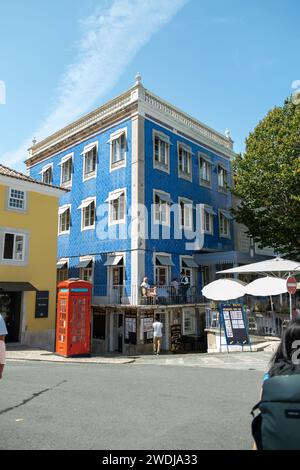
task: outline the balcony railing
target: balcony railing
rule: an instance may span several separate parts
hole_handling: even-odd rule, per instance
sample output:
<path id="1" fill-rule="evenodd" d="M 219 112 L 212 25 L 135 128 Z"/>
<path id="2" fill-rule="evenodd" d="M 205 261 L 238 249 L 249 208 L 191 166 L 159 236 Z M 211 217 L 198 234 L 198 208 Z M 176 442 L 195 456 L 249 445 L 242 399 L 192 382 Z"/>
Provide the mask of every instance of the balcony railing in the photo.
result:
<path id="1" fill-rule="evenodd" d="M 179 286 L 178 289 L 173 286 L 154 286 L 148 289 L 133 285 L 119 285 L 111 286 L 95 284 L 94 287 L 94 303 L 102 305 L 141 305 L 145 306 L 176 305 L 186 305 L 206 302 L 205 298 L 202 296 L 200 288 L 196 287 L 183 286 Z"/>

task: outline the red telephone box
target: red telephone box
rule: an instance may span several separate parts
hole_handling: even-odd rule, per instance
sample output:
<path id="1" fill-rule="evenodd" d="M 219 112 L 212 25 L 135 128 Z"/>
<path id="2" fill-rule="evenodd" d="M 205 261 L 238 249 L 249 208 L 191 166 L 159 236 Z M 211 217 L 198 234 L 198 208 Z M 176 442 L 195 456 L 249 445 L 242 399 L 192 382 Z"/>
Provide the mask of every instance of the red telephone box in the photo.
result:
<path id="1" fill-rule="evenodd" d="M 56 333 L 56 353 L 63 356 L 67 357 L 79 355 L 89 355 L 91 351 L 90 346 L 91 301 L 92 287 L 91 282 L 70 279 L 59 283 L 58 288 L 57 316 Z"/>

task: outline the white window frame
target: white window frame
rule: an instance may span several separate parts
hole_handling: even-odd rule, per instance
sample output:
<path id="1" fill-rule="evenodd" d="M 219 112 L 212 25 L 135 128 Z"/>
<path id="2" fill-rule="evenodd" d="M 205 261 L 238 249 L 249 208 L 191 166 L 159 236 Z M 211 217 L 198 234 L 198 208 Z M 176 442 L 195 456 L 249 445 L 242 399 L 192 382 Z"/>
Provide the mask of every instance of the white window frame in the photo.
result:
<path id="1" fill-rule="evenodd" d="M 26 233 L 8 229 L 4 229 L 2 233 L 3 240 L 1 245 L 1 264 L 13 265 L 18 264 L 16 265 L 21 264 L 23 265 L 26 260 L 26 257 L 28 249 L 28 237 Z M 4 258 L 5 242 L 5 236 L 7 235 L 12 235 L 14 236 L 13 245 L 13 258 L 9 259 L 10 258 Z M 16 255 L 16 237 L 21 237 L 23 238 L 22 247 L 22 258 L 17 260 Z"/>
<path id="2" fill-rule="evenodd" d="M 40 173 L 41 175 L 42 182 L 46 184 L 52 184 L 53 182 L 53 163 L 52 163 L 45 165 L 42 169 Z M 50 168 L 51 170 L 51 181 L 50 183 L 46 183 L 44 180 L 44 176 L 45 174 Z"/>
<path id="3" fill-rule="evenodd" d="M 82 279 L 84 279 L 84 277 L 80 275 L 86 270 L 91 270 L 91 280 L 88 282 L 94 283 L 94 273 L 95 261 L 95 257 L 91 256 L 82 256 L 84 257 L 80 257 L 79 259 L 80 263 L 82 261 L 88 260 L 92 262 L 92 267 L 90 268 L 79 268 L 79 277 Z"/>
<path id="4" fill-rule="evenodd" d="M 196 314 L 195 309 L 189 308 L 183 308 L 182 313 L 183 317 L 182 320 L 182 333 L 183 335 L 194 334 L 196 333 Z M 192 321 L 191 322 L 192 324 L 190 328 L 188 329 L 187 329 L 185 324 L 186 316 L 189 315 L 190 315 Z"/>
<path id="5" fill-rule="evenodd" d="M 210 188 L 212 187 L 212 162 L 210 158 L 206 155 L 200 152 L 198 154 L 199 174 L 199 183 L 200 185 L 205 187 Z M 202 160 L 208 164 L 210 169 L 209 174 L 209 180 L 206 180 L 201 177 L 201 160 Z"/>
<path id="6" fill-rule="evenodd" d="M 57 284 L 61 282 L 63 282 L 63 281 L 58 279 L 59 275 L 58 277 L 59 272 L 66 271 L 67 271 L 67 277 L 66 281 L 68 279 L 69 273 L 69 258 L 61 258 L 57 261 L 64 262 L 68 263 L 67 264 L 67 268 L 61 269 L 56 269 L 57 273 Z"/>
<path id="7" fill-rule="evenodd" d="M 108 224 L 109 226 L 116 225 L 124 224 L 126 221 L 127 203 L 127 199 L 126 188 L 122 188 L 109 192 L 109 196 L 107 200 L 105 201 L 107 201 L 109 205 L 108 218 Z M 123 193 L 124 199 L 124 214 L 123 219 L 113 220 L 112 219 L 112 204 L 113 200 L 116 200 L 112 197 L 116 194 L 120 194 L 119 198 Z"/>
<path id="8" fill-rule="evenodd" d="M 161 256 L 168 257 L 172 262 L 172 255 L 168 253 L 162 252 L 155 252 L 154 251 L 153 256 L 154 275 L 153 277 L 155 286 L 159 286 L 158 280 L 156 274 L 157 267 L 158 268 L 162 268 L 166 270 L 166 284 L 163 285 L 165 286 L 170 286 L 171 274 L 171 266 L 162 266 L 158 264 L 156 264 L 156 258 L 157 256 Z"/>
<path id="9" fill-rule="evenodd" d="M 179 227 L 182 229 L 188 230 L 192 231 L 194 228 L 194 218 L 193 201 L 189 199 L 183 197 L 179 197 L 178 199 L 179 209 Z M 182 204 L 183 202 L 184 206 L 191 206 L 187 208 L 189 212 L 190 225 L 189 226 L 185 225 L 182 225 L 182 224 L 181 202 Z M 185 218 L 185 213 L 186 215 L 185 208 L 184 209 L 184 220 Z"/>
<path id="10" fill-rule="evenodd" d="M 82 199 L 81 205 L 77 208 L 81 210 L 81 231 L 94 230 L 96 225 L 96 197 L 89 197 L 83 200 Z M 95 209 L 94 220 L 94 224 L 89 226 L 84 226 L 84 213 L 85 209 L 90 206 L 94 201 Z M 86 203 L 90 202 L 89 203 L 89 204 Z"/>
<path id="11" fill-rule="evenodd" d="M 127 127 L 118 130 L 112 133 L 108 142 L 110 146 L 110 172 L 126 167 L 127 163 L 127 148 L 128 144 L 127 135 Z M 121 137 L 124 133 L 125 137 L 125 144 L 124 159 L 119 161 L 120 162 L 113 162 L 113 142 Z"/>
<path id="12" fill-rule="evenodd" d="M 21 213 L 23 213 L 27 211 L 27 191 L 18 187 L 10 187 L 8 188 L 7 203 L 7 208 L 9 211 L 13 211 Z M 24 194 L 24 200 L 23 198 L 24 203 L 24 207 L 20 208 L 12 206 L 10 204 L 12 197 L 11 193 L 13 192 L 11 191 L 18 191 Z M 16 198 L 14 199 L 19 199 L 17 198 Z"/>
<path id="13" fill-rule="evenodd" d="M 81 155 L 82 155 L 83 159 L 83 182 L 93 179 L 97 177 L 98 163 L 99 156 L 98 151 L 98 141 L 95 141 L 85 145 L 84 149 Z M 94 148 L 96 148 L 96 160 L 95 169 L 92 173 L 86 174 L 85 170 L 87 154 Z"/>
<path id="14" fill-rule="evenodd" d="M 171 198 L 170 193 L 157 189 L 153 189 L 153 198 L 154 218 L 154 224 L 156 224 L 164 226 L 170 226 L 171 214 Z M 170 202 L 169 203 L 165 202 L 166 206 L 166 221 L 162 221 L 161 218 L 161 203 L 160 206 L 159 211 L 160 215 L 159 219 L 155 216 L 157 216 L 156 203 L 155 198 L 160 195 L 164 195 L 168 198 Z"/>
<path id="15" fill-rule="evenodd" d="M 178 177 L 186 180 L 192 182 L 193 174 L 193 158 L 192 160 L 193 155 L 191 147 L 190 147 L 182 142 L 178 142 L 177 145 L 177 149 L 178 169 Z M 186 152 L 189 154 L 189 160 L 190 174 L 184 172 L 180 167 L 180 157 L 179 159 L 180 148 L 181 148 Z"/>
<path id="16" fill-rule="evenodd" d="M 191 274 L 190 277 L 190 281 L 191 279 L 190 286 L 195 288 L 197 280 L 197 275 L 198 271 L 197 268 L 195 268 L 183 267 L 183 261 L 186 257 L 187 258 L 194 260 L 193 256 L 187 255 L 180 255 L 180 272 L 189 270 Z"/>
<path id="17" fill-rule="evenodd" d="M 220 185 L 219 176 L 219 169 L 226 173 L 227 185 L 229 182 L 229 172 L 225 166 L 219 163 L 218 162 L 217 169 L 218 186 L 218 190 L 221 192 L 226 192 L 228 191 L 226 187 L 225 179 L 224 178 L 224 174 L 222 178 L 223 182 L 223 185 Z"/>
<path id="18" fill-rule="evenodd" d="M 67 204 L 60 207 L 59 206 L 58 221 L 58 235 L 63 235 L 70 234 L 71 224 L 71 204 Z M 70 225 L 68 230 L 66 231 L 60 231 L 60 218 L 63 213 L 69 209 L 70 213 Z M 65 209 L 65 211 L 62 212 L 63 209 Z"/>
<path id="19" fill-rule="evenodd" d="M 167 173 L 170 174 L 170 148 L 171 144 L 169 136 L 157 130 L 153 129 L 153 135 L 152 133 L 153 139 L 153 168 Z M 165 164 L 160 161 L 157 161 L 155 157 L 156 156 L 155 151 L 155 139 L 158 138 L 160 142 L 161 141 L 165 142 L 166 146 L 166 153 L 167 163 Z M 161 155 L 160 149 L 160 145 L 159 148 L 159 155 Z"/>
<path id="20" fill-rule="evenodd" d="M 230 222 L 230 218 L 225 216 L 221 209 L 219 209 L 219 236 L 223 238 L 230 239 L 231 239 L 231 231 Z M 221 217 L 225 220 L 227 221 L 227 226 L 228 230 L 227 234 L 222 231 Z"/>
<path id="21" fill-rule="evenodd" d="M 211 235 L 215 234 L 214 233 L 214 214 L 209 213 L 207 209 L 209 209 L 213 211 L 213 207 L 208 205 L 204 205 L 202 217 L 203 232 L 206 234 Z M 210 225 L 210 229 L 209 232 L 206 228 L 206 221 L 205 219 L 207 213 L 209 215 Z"/>
<path id="22" fill-rule="evenodd" d="M 70 153 L 62 158 L 59 164 L 61 167 L 60 183 L 63 188 L 70 188 L 72 185 L 73 178 L 74 164 L 74 153 Z M 68 161 L 71 160 L 71 178 L 69 181 L 63 182 L 62 181 L 63 171 L 63 167 L 66 162 Z"/>

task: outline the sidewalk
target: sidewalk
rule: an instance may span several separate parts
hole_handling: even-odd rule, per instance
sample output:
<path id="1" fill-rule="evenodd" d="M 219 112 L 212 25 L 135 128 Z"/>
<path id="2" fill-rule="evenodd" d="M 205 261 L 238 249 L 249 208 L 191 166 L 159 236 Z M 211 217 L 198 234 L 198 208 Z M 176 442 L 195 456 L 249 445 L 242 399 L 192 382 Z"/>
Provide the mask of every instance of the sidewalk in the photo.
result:
<path id="1" fill-rule="evenodd" d="M 135 362 L 135 357 L 113 356 L 109 356 L 91 355 L 91 357 L 79 357 L 67 358 L 57 355 L 50 351 L 44 350 L 39 348 L 35 348 L 23 346 L 8 345 L 6 353 L 6 359 L 14 361 L 43 361 L 47 362 L 68 363 L 79 363 L 102 364 L 119 364 L 129 364 Z"/>

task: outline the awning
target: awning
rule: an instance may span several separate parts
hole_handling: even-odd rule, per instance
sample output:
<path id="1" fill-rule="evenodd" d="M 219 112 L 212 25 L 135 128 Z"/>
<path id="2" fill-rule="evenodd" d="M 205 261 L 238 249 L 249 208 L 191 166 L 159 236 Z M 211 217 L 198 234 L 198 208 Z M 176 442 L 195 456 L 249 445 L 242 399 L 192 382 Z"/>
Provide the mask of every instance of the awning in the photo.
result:
<path id="1" fill-rule="evenodd" d="M 232 215 L 229 211 L 221 209 L 220 212 L 224 217 L 230 220 L 233 220 L 233 216 Z"/>
<path id="2" fill-rule="evenodd" d="M 57 265 L 57 269 L 63 269 L 68 267 L 68 265 L 67 261 L 58 261 L 56 267 Z"/>
<path id="3" fill-rule="evenodd" d="M 162 193 L 161 193 L 157 191 L 156 193 L 155 191 L 155 196 L 158 196 L 160 200 L 164 202 L 171 203 L 171 200 L 170 195 Z"/>
<path id="4" fill-rule="evenodd" d="M 204 209 L 204 211 L 211 215 L 217 215 L 215 211 L 214 211 L 212 207 L 205 206 Z"/>
<path id="5" fill-rule="evenodd" d="M 90 268 L 92 266 L 93 262 L 93 260 L 91 259 L 86 259 L 81 261 L 80 261 L 77 267 L 78 268 Z"/>
<path id="6" fill-rule="evenodd" d="M 53 164 L 51 163 L 43 167 L 41 171 L 40 170 L 39 174 L 43 174 L 45 172 L 49 169 L 52 168 Z"/>
<path id="7" fill-rule="evenodd" d="M 93 203 L 95 203 L 95 199 L 94 198 L 90 198 L 88 199 L 87 199 L 83 201 L 82 201 L 81 205 L 76 209 L 79 209 L 86 208 L 87 207 Z"/>
<path id="8" fill-rule="evenodd" d="M 182 258 L 182 261 L 183 267 L 194 268 L 198 268 L 199 266 L 195 261 L 194 259 L 190 258 Z"/>
<path id="9" fill-rule="evenodd" d="M 83 156 L 89 152 L 94 148 L 97 146 L 97 142 L 95 142 L 86 146 L 81 154 Z"/>
<path id="10" fill-rule="evenodd" d="M 106 262 L 103 264 L 106 266 L 116 266 L 122 263 L 123 263 L 123 255 L 118 255 L 114 256 L 108 256 L 108 258 Z"/>
<path id="11" fill-rule="evenodd" d="M 61 215 L 65 213 L 69 208 L 70 210 L 70 206 L 61 206 L 60 208 L 59 206 L 58 214 Z"/>
<path id="12" fill-rule="evenodd" d="M 113 142 L 113 141 L 117 139 L 121 136 L 123 135 L 121 134 L 126 134 L 126 130 L 125 129 L 121 129 L 121 130 L 114 133 L 107 142 L 109 144 Z"/>
<path id="13" fill-rule="evenodd" d="M 68 161 L 68 160 L 73 159 L 73 154 L 69 154 L 63 157 L 58 165 L 59 166 L 61 166 Z"/>
<path id="14" fill-rule="evenodd" d="M 1 291 L 12 292 L 33 291 L 38 291 L 38 289 L 28 282 L 0 282 L 0 293 Z"/>
<path id="15" fill-rule="evenodd" d="M 170 257 L 159 255 L 157 255 L 156 258 L 156 260 L 160 265 L 165 266 L 175 266 Z"/>
<path id="16" fill-rule="evenodd" d="M 104 201 L 106 202 L 110 202 L 116 200 L 122 195 L 124 195 L 124 190 L 120 190 L 120 191 L 114 193 L 109 195 L 109 197 Z"/>

